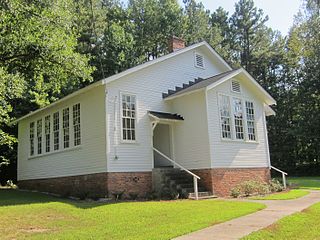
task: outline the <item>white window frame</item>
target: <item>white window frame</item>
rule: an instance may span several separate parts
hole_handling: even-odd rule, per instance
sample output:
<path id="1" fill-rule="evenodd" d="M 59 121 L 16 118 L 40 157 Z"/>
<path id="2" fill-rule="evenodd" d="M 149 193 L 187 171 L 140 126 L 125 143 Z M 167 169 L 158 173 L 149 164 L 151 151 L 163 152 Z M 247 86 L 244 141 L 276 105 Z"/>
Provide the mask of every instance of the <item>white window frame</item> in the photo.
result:
<path id="1" fill-rule="evenodd" d="M 52 147 L 53 152 L 58 151 L 61 149 L 60 139 L 61 137 L 60 128 L 61 130 L 60 124 L 61 126 L 60 121 L 60 111 L 54 111 L 52 114 L 53 118 L 52 116 L 53 125 L 52 123 L 53 127 L 52 129 L 53 133 L 53 149 Z M 58 125 L 57 123 L 58 128 L 59 129 L 55 130 L 55 119 L 54 117 L 57 112 L 58 114 Z M 55 133 L 58 133 L 58 140 L 57 144 L 58 148 L 56 150 Z"/>
<path id="2" fill-rule="evenodd" d="M 244 99 L 245 112 L 246 126 L 247 134 L 246 132 L 247 141 L 252 142 L 257 142 L 258 140 L 257 127 L 256 110 L 255 106 L 255 102 L 251 100 Z M 248 120 L 247 112 L 247 108 L 246 104 L 247 102 L 250 103 L 252 103 L 253 115 L 253 119 L 254 135 L 255 139 L 253 140 L 250 139 L 249 134 L 248 121 L 251 121 L 252 123 L 252 120 Z"/>
<path id="3" fill-rule="evenodd" d="M 82 144 L 82 133 L 81 124 L 82 126 L 81 121 L 82 123 L 81 118 L 82 115 L 81 110 L 81 105 L 80 103 L 76 103 L 72 105 L 72 118 L 73 134 L 73 145 L 74 147 L 81 146 Z M 75 124 L 75 117 L 74 112 L 75 114 L 74 107 L 76 106 L 79 105 L 79 120 L 78 124 Z M 77 125 L 79 125 L 79 130 L 78 128 L 79 134 L 79 139 L 76 138 L 75 133 L 76 135 L 76 131 L 75 130 Z M 79 140 L 79 142 L 77 145 L 76 142 L 78 140 Z"/>
<path id="4" fill-rule="evenodd" d="M 44 127 L 45 135 L 44 133 L 45 139 L 45 149 L 44 153 L 48 153 L 51 152 L 51 114 L 44 116 Z M 49 119 L 49 121 L 46 120 Z"/>
<path id="5" fill-rule="evenodd" d="M 256 114 L 256 110 L 255 103 L 252 99 L 248 99 L 243 97 L 230 94 L 226 93 L 219 93 L 217 94 L 219 117 L 219 125 L 220 137 L 221 141 L 239 142 L 242 143 L 258 143 L 257 121 Z M 229 103 L 231 118 L 231 138 L 224 138 L 222 134 L 222 126 L 220 108 L 220 96 L 225 96 L 229 98 Z M 243 124 L 243 130 L 244 138 L 242 139 L 237 139 L 236 136 L 235 126 L 233 101 L 234 97 L 240 99 L 242 104 Z M 255 140 L 249 140 L 247 121 L 246 107 L 245 103 L 248 102 L 253 102 L 254 116 L 255 138 Z"/>
<path id="6" fill-rule="evenodd" d="M 44 146 L 43 141 L 43 119 L 41 118 L 36 120 L 36 138 L 37 142 L 36 147 L 36 151 L 37 155 L 42 155 L 43 153 L 43 144 Z M 38 130 L 39 122 L 41 123 L 41 127 L 40 132 Z M 40 154 L 39 152 L 40 150 Z"/>
<path id="7" fill-rule="evenodd" d="M 232 140 L 233 138 L 233 128 L 232 115 L 230 103 L 230 97 L 228 95 L 222 94 L 218 94 L 218 107 L 219 115 L 220 131 L 220 135 L 222 139 L 227 140 Z M 221 104 L 222 104 L 220 99 L 223 97 L 227 97 L 229 105 L 229 116 L 230 134 L 230 138 L 226 137 L 223 136 L 222 121 L 222 117 L 226 117 L 221 115 L 221 110 L 220 108 Z"/>
<path id="8" fill-rule="evenodd" d="M 35 121 L 33 121 L 29 123 L 29 156 L 32 157 L 36 155 L 35 152 L 36 154 L 35 147 L 35 143 L 36 129 L 36 125 Z M 32 124 L 33 128 L 31 128 L 31 126 Z"/>
<path id="9" fill-rule="evenodd" d="M 205 69 L 205 60 L 204 55 L 201 54 L 195 51 L 194 54 L 194 63 L 195 67 L 202 69 Z M 202 57 L 203 61 L 203 66 L 199 66 L 197 63 L 197 55 L 201 57 Z"/>
<path id="10" fill-rule="evenodd" d="M 232 113 L 232 117 L 234 134 L 234 140 L 239 141 L 245 141 L 246 139 L 246 134 L 245 130 L 246 128 L 245 123 L 245 119 L 244 114 L 245 116 L 243 102 L 244 102 L 242 98 L 236 97 L 230 97 L 231 103 Z M 235 99 L 239 99 L 241 101 L 241 105 L 242 119 L 241 118 L 242 124 L 242 132 L 243 138 L 237 138 L 236 124 L 236 120 L 234 108 L 234 101 Z"/>
<path id="11" fill-rule="evenodd" d="M 120 142 L 123 143 L 137 143 L 137 115 L 138 111 L 137 100 L 137 96 L 135 93 L 127 92 L 120 92 L 120 99 L 119 103 L 120 107 L 120 138 L 121 136 Z M 127 118 L 126 116 L 123 116 L 122 98 L 125 95 L 126 96 L 134 97 L 135 99 L 135 103 L 134 101 L 135 106 L 135 110 L 134 125 L 135 126 L 133 130 L 134 130 L 135 134 L 135 139 L 133 140 L 124 139 L 123 130 L 123 124 L 122 122 L 124 117 Z M 131 127 L 129 130 L 131 129 L 132 131 Z M 133 118 L 128 118 L 131 119 Z"/>
<path id="12" fill-rule="evenodd" d="M 62 129 L 63 149 L 67 149 L 71 147 L 71 143 L 70 128 L 70 107 L 67 107 L 62 109 Z M 65 120 L 65 111 L 67 111 L 67 117 Z"/>

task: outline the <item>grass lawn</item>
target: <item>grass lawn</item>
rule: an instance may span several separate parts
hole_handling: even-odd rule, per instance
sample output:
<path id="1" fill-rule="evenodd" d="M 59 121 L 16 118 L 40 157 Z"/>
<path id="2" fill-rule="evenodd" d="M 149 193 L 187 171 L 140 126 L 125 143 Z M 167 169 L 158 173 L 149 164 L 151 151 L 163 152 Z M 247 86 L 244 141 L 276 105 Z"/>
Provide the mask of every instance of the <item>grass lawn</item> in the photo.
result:
<path id="1" fill-rule="evenodd" d="M 304 196 L 308 194 L 309 194 L 309 192 L 304 190 L 297 189 L 293 189 L 285 192 L 275 193 L 264 196 L 251 197 L 251 199 L 260 200 L 286 200 L 299 198 Z"/>
<path id="2" fill-rule="evenodd" d="M 298 185 L 299 188 L 306 189 L 311 189 L 320 190 L 320 177 L 289 177 L 288 180 L 289 185 L 291 183 L 297 185 Z"/>
<path id="3" fill-rule="evenodd" d="M 280 220 L 274 224 L 265 229 L 255 232 L 243 238 L 243 239 L 248 240 L 260 240 L 271 239 L 275 240 L 279 239 L 283 240 L 287 239 L 294 240 L 311 240 L 320 239 L 320 203 L 318 203 L 301 212 L 291 215 Z"/>
<path id="4" fill-rule="evenodd" d="M 86 202 L 79 202 L 57 198 L 37 193 L 23 192 L 11 190 L 0 190 L 0 230 L 1 240 L 12 239 L 132 239 L 169 239 L 181 235 L 215 224 L 222 222 L 263 209 L 265 205 L 257 203 L 239 202 L 216 200 L 207 200 L 197 201 L 185 200 L 181 201 L 125 202 L 109 204 Z"/>

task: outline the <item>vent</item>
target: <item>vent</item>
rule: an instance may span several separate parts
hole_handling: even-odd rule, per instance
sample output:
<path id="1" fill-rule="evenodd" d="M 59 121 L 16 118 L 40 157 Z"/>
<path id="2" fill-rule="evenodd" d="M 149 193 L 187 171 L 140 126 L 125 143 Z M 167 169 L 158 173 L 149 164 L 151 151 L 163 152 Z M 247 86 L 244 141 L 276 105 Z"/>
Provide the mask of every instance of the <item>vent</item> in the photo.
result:
<path id="1" fill-rule="evenodd" d="M 232 81 L 231 86 L 232 84 L 231 88 L 232 86 L 232 91 L 237 93 L 241 93 L 240 83 L 237 81 Z"/>
<path id="2" fill-rule="evenodd" d="M 202 55 L 195 53 L 195 66 L 197 67 L 204 68 L 204 57 Z"/>

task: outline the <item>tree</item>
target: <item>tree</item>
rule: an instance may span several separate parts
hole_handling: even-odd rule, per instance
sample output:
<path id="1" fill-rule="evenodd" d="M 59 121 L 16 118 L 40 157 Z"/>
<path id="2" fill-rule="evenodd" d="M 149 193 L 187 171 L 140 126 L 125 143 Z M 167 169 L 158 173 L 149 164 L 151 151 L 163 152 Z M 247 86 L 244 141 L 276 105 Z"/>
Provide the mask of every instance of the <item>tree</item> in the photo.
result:
<path id="1" fill-rule="evenodd" d="M 239 0 L 235 5 L 235 10 L 234 14 L 230 17 L 230 26 L 232 31 L 232 35 L 231 42 L 234 44 L 231 47 L 235 53 L 233 57 L 235 62 L 240 62 L 241 66 L 245 67 L 248 72 L 252 73 L 253 57 L 253 53 L 254 49 L 258 47 L 264 36 L 263 32 L 267 31 L 266 30 L 265 23 L 268 19 L 268 16 L 264 16 L 262 9 L 257 9 L 254 5 L 253 0 Z"/>
<path id="2" fill-rule="evenodd" d="M 12 154 L 12 146 L 16 140 L 14 136 L 15 130 L 9 127 L 8 123 L 14 118 L 46 105 L 81 87 L 81 83 L 91 81 L 91 75 L 93 68 L 88 65 L 89 57 L 80 54 L 75 51 L 77 44 L 78 29 L 75 23 L 74 6 L 72 0 L 50 0 L 36 1 L 14 0 L 1 0 L 0 17 L 0 105 L 0 159 L 7 161 Z M 14 157 L 9 160 L 15 161 Z"/>

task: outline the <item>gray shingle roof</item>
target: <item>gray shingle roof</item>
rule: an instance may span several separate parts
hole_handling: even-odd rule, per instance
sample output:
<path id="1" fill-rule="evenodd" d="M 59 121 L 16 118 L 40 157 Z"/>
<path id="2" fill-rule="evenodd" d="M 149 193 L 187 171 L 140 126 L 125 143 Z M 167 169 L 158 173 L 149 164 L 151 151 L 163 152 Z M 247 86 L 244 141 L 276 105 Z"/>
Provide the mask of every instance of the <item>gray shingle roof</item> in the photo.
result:
<path id="1" fill-rule="evenodd" d="M 153 111 L 149 111 L 149 115 L 150 114 L 161 119 L 176 120 L 184 120 L 184 118 L 180 115 L 171 113 L 161 112 Z"/>
<path id="2" fill-rule="evenodd" d="M 184 84 L 180 87 L 176 87 L 175 90 L 171 90 L 169 89 L 167 93 L 163 93 L 162 95 L 164 99 L 169 97 L 176 96 L 189 92 L 196 90 L 201 89 L 210 85 L 225 77 L 234 72 L 238 70 L 239 69 L 236 69 L 232 70 L 215 75 L 211 77 L 203 79 L 204 78 L 198 78 L 194 80 L 196 81 L 190 81 L 189 83 L 185 84 Z"/>

